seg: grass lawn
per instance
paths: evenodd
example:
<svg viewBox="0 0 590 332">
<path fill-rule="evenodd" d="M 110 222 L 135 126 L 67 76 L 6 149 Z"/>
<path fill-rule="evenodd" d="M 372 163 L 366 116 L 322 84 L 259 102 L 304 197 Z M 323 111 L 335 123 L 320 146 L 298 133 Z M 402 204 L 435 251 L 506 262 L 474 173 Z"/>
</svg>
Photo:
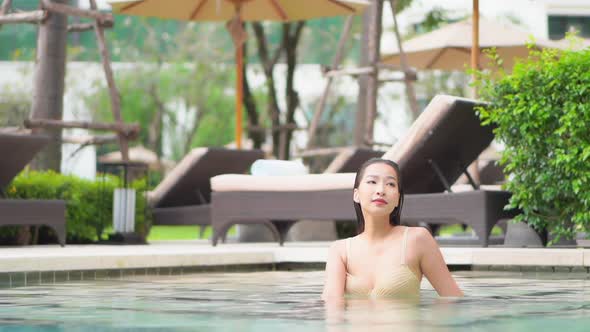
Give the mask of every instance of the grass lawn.
<svg viewBox="0 0 590 332">
<path fill-rule="evenodd" d="M 173 240 L 192 240 L 199 239 L 200 229 L 201 226 L 152 226 L 150 233 L 147 240 L 150 241 Z M 203 235 L 203 239 L 207 239 L 211 238 L 212 232 L 211 227 L 206 227 L 205 231 Z M 233 227 L 229 229 L 228 235 L 232 235 L 235 234 L 235 228 Z"/>
<path fill-rule="evenodd" d="M 454 234 L 464 233 L 468 233 L 472 232 L 472 228 L 471 227 L 467 227 L 467 228 L 464 232 L 461 226 L 462 225 L 457 224 L 455 225 L 442 226 L 439 231 L 439 235 L 442 236 L 450 236 Z M 501 235 L 502 231 L 500 227 L 496 226 L 494 226 L 492 230 L 491 235 Z"/>
<path fill-rule="evenodd" d="M 199 239 L 200 226 L 153 226 L 148 237 L 148 241 L 175 240 L 192 240 Z M 460 225 L 450 225 L 441 227 L 439 234 L 443 236 L 448 236 L 459 233 L 464 233 Z M 207 239 L 211 237 L 212 231 L 211 227 L 206 227 L 203 238 Z M 492 235 L 499 235 L 503 233 L 500 228 L 496 226 L 492 231 Z M 233 235 L 236 231 L 234 227 L 229 230 L 228 235 Z M 471 227 L 467 227 L 466 232 L 471 232 Z"/>
<path fill-rule="evenodd" d="M 148 241 L 171 240 L 194 240 L 199 238 L 200 226 L 152 226 L 148 237 Z M 209 238 L 212 231 L 210 227 L 207 227 L 204 234 L 205 238 Z"/>
</svg>

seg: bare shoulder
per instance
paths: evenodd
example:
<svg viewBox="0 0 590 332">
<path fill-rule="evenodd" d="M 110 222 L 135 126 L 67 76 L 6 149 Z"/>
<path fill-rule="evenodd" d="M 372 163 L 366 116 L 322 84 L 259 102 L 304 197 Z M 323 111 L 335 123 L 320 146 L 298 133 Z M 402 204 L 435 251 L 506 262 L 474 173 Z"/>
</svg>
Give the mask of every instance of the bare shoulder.
<svg viewBox="0 0 590 332">
<path fill-rule="evenodd" d="M 424 227 L 410 227 L 410 231 L 413 233 L 417 240 L 426 240 L 424 241 L 432 240 L 433 238 L 430 232 Z"/>
<path fill-rule="evenodd" d="M 408 235 L 412 240 L 421 241 L 428 241 L 433 239 L 431 234 L 430 233 L 426 228 L 422 227 L 412 227 L 408 226 Z"/>
<path fill-rule="evenodd" d="M 417 246 L 417 248 L 420 248 L 422 252 L 429 251 L 438 246 L 436 242 L 430 232 L 426 228 L 422 227 L 409 227 L 408 235 L 411 241 L 413 241 Z"/>
<path fill-rule="evenodd" d="M 329 248 L 329 254 L 337 254 L 342 257 L 344 255 L 345 251 L 345 239 L 341 239 L 333 242 L 331 244 Z"/>
</svg>

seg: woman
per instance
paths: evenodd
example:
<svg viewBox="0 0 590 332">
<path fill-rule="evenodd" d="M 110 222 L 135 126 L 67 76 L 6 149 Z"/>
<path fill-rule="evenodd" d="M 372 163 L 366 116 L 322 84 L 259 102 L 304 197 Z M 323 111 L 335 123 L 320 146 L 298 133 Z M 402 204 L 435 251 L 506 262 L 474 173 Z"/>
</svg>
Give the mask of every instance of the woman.
<svg viewBox="0 0 590 332">
<path fill-rule="evenodd" d="M 398 165 L 390 160 L 382 159 L 371 159 L 362 165 L 355 178 L 353 197 L 359 232 L 357 236 L 334 242 L 330 247 L 326 267 L 326 277 L 322 300 L 342 299 L 345 295 L 376 298 L 385 297 L 403 298 L 408 297 L 419 298 L 420 282 L 424 274 L 440 296 L 459 296 L 463 295 L 450 273 L 435 240 L 425 228 L 400 226 L 400 218 L 403 201 L 403 190 Z"/>
</svg>

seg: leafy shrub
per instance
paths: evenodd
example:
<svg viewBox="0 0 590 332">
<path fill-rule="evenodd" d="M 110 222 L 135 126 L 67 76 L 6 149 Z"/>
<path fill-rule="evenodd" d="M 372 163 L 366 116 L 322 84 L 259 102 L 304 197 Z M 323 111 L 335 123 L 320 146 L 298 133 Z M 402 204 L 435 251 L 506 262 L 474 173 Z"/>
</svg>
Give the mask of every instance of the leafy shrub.
<svg viewBox="0 0 590 332">
<path fill-rule="evenodd" d="M 30 171 L 24 171 L 19 174 L 8 187 L 7 198 L 26 199 L 61 199 L 66 201 L 66 219 L 67 243 L 87 243 L 101 239 L 106 229 L 110 228 L 112 224 L 113 202 L 113 190 L 120 186 L 118 178 L 110 175 L 102 175 L 95 181 L 88 180 L 69 175 L 64 175 L 49 171 L 44 172 Z M 131 184 L 138 192 L 136 203 L 136 220 L 135 231 L 145 237 L 149 234 L 150 220 L 144 213 L 146 207 L 145 194 L 146 180 L 137 180 Z M 14 234 L 14 229 L 2 228 L 0 232 L 4 238 Z"/>
<path fill-rule="evenodd" d="M 541 51 L 532 51 L 530 56 L 514 66 L 512 73 L 496 72 L 477 72 L 476 86 L 480 88 L 480 94 L 489 104 L 479 109 L 480 116 L 484 124 L 496 125 L 494 131 L 497 139 L 504 143 L 506 148 L 501 160 L 508 175 L 506 188 L 513 193 L 510 203 L 510 207 L 518 207 L 522 212 L 515 220 L 525 221 L 538 231 L 549 230 L 557 237 L 573 238 L 576 231 L 588 231 L 590 223 L 590 131 L 588 127 L 590 120 L 590 49 L 579 51 L 561 51 L 545 49 Z M 492 54 L 492 58 L 501 62 L 496 55 Z"/>
</svg>

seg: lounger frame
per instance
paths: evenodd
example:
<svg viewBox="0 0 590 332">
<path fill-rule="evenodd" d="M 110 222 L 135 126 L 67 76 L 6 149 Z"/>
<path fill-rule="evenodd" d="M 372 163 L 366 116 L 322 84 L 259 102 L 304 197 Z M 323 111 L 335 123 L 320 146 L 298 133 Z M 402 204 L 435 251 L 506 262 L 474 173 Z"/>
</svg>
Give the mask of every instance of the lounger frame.
<svg viewBox="0 0 590 332">
<path fill-rule="evenodd" d="M 273 192 L 267 191 L 213 192 L 211 210 L 213 232 L 212 245 L 217 245 L 220 239 L 224 239 L 229 228 L 236 224 L 264 224 L 270 229 L 278 242 L 283 246 L 288 230 L 299 220 L 305 219 L 322 220 L 351 221 L 356 219 L 352 198 L 352 190 Z M 414 194 L 406 196 L 402 213 L 402 224 L 415 225 L 422 223 L 439 225 L 464 224 L 472 226 L 478 238 L 478 244 L 483 247 L 489 246 L 488 240 L 492 229 L 499 221 L 514 217 L 514 211 L 504 211 L 504 207 L 510 196 L 510 192 L 502 191 L 475 190 L 460 193 Z"/>
<path fill-rule="evenodd" d="M 262 150 L 233 150 L 217 148 L 207 148 L 200 157 L 192 161 L 187 160 L 181 168 L 185 173 L 179 172 L 175 175 L 177 184 L 168 184 L 169 193 L 160 193 L 158 199 L 151 202 L 154 225 L 188 225 L 211 226 L 210 195 L 211 190 L 209 178 L 223 173 L 244 173 L 254 161 L 265 157 Z M 382 156 L 383 152 L 360 148 L 350 148 L 343 152 L 328 167 L 327 172 L 332 173 L 356 171 L 361 164 L 370 158 Z M 200 227 L 200 238 L 204 235 L 205 227 Z M 180 183 L 183 176 L 185 183 Z"/>
<path fill-rule="evenodd" d="M 44 225 L 53 229 L 57 236 L 59 245 L 64 246 L 66 242 L 66 202 L 62 200 L 30 199 L 5 199 L 6 195 L 0 192 L 0 226 L 40 226 Z M 4 189 L 12 180 L 33 158 L 49 141 L 49 137 L 42 135 L 0 133 L 0 154 L 3 158 L 0 162 L 0 189 Z"/>
<path fill-rule="evenodd" d="M 211 225 L 210 210 L 209 202 L 211 189 L 209 179 L 213 176 L 225 173 L 244 173 L 255 160 L 264 158 L 264 152 L 260 150 L 240 150 L 220 148 L 196 148 L 189 153 L 162 182 L 154 191 L 150 203 L 154 225 L 194 225 L 207 226 Z M 205 227 L 200 228 L 200 237 L 204 234 Z"/>
<path fill-rule="evenodd" d="M 61 246 L 65 246 L 66 240 L 66 230 L 65 215 L 66 203 L 62 200 L 36 200 L 30 199 L 26 200 L 2 199 L 0 202 L 0 225 L 5 226 L 39 226 L 44 225 L 53 229 L 57 235 L 58 241 Z"/>
</svg>

